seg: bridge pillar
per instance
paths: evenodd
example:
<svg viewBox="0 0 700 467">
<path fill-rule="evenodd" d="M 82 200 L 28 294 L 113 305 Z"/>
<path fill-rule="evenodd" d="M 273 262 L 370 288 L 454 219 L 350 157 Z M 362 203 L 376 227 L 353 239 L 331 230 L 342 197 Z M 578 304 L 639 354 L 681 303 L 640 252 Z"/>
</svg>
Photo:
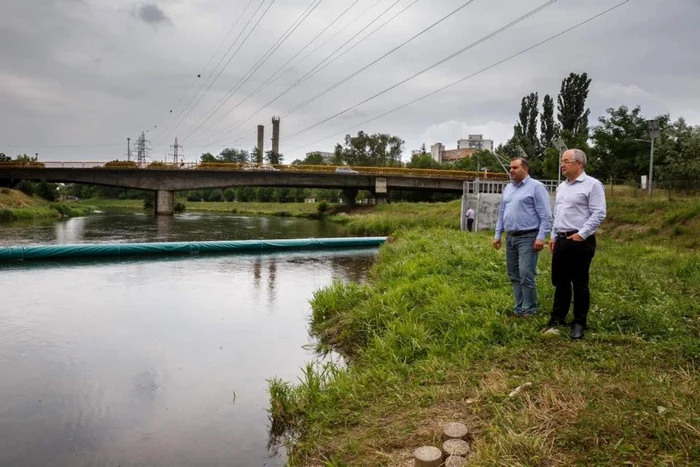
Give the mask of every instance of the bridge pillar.
<svg viewBox="0 0 700 467">
<path fill-rule="evenodd" d="M 388 193 L 376 193 L 374 194 L 375 202 L 377 205 L 382 204 L 387 204 L 388 202 Z"/>
<path fill-rule="evenodd" d="M 158 190 L 156 197 L 155 211 L 156 215 L 174 215 L 175 196 L 174 191 L 162 190 Z"/>
<path fill-rule="evenodd" d="M 354 188 L 345 188 L 347 189 L 343 189 L 343 201 L 346 206 L 351 207 L 355 205 L 356 203 L 356 198 L 358 193 L 358 189 Z"/>
</svg>

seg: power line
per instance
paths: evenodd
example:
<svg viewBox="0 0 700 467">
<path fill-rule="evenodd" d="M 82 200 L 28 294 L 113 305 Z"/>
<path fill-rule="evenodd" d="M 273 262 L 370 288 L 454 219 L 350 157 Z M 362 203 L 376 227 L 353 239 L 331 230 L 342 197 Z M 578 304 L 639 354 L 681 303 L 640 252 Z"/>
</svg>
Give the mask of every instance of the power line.
<svg viewBox="0 0 700 467">
<path fill-rule="evenodd" d="M 342 80 L 327 88 L 321 92 L 292 108 L 281 115 L 283 118 L 293 113 L 338 87 L 369 68 L 382 60 L 425 33 L 454 15 L 474 2 L 476 0 L 469 0 L 451 12 L 410 38 L 350 75 Z"/>
<path fill-rule="evenodd" d="M 249 94 L 244 99 L 240 101 L 221 118 L 212 124 L 212 126 L 216 125 L 219 122 L 251 97 L 257 93 L 280 75 L 280 71 L 286 67 L 315 41 L 330 28 L 354 6 L 360 1 L 356 0 L 349 6 L 320 32 L 315 36 L 301 49 L 276 71 L 265 81 Z M 213 131 L 207 138 L 211 137 L 217 131 Z"/>
<path fill-rule="evenodd" d="M 110 147 L 123 146 L 123 143 L 109 143 L 105 144 L 92 144 L 70 145 L 43 145 L 39 146 L 31 144 L 27 145 L 9 145 L 4 147 L 15 149 L 22 148 L 48 149 L 57 148 L 76 148 L 99 147 Z"/>
<path fill-rule="evenodd" d="M 320 4 L 324 0 L 312 0 L 311 4 L 304 11 L 263 55 L 253 67 L 226 93 L 224 97 L 205 114 L 206 118 L 200 119 L 195 129 L 188 134 L 185 139 L 189 138 L 223 107 L 233 96 L 281 46 L 311 14 Z"/>
<path fill-rule="evenodd" d="M 393 4 L 386 9 L 354 35 L 337 48 L 330 54 L 304 75 L 278 95 L 255 112 L 251 114 L 241 121 L 234 123 L 234 126 L 223 136 L 210 144 L 214 144 L 220 141 L 227 136 L 231 132 L 266 108 L 293 89 L 295 88 L 308 79 L 314 74 L 316 70 L 326 62 L 335 54 L 380 18 L 397 4 L 401 0 L 396 0 Z M 372 8 L 378 4 L 381 0 L 379 0 Z M 364 40 L 365 39 L 361 39 L 358 44 Z"/>
<path fill-rule="evenodd" d="M 311 70 L 313 73 L 305 75 L 306 76 L 301 78 L 305 81 L 309 79 L 313 76 L 318 73 L 349 52 L 400 15 L 416 4 L 420 0 L 414 0 L 414 1 L 401 10 L 399 11 L 386 21 L 360 40 L 326 63 L 317 69 Z M 245 122 L 241 122 L 228 130 L 217 142 L 224 138 Z M 286 112 L 280 117 L 284 117 L 299 109 L 296 108 L 291 111 Z M 286 90 L 283 94 L 285 94 L 290 90 L 294 88 L 294 85 Z M 309 103 L 318 98 L 320 96 L 312 98 L 308 103 Z M 476 0 L 472 0 L 467 3 L 471 3 Z"/>
<path fill-rule="evenodd" d="M 558 0 L 550 0 L 508 24 L 474 42 L 416 73 L 401 81 L 383 90 L 348 108 L 314 124 L 290 135 L 286 138 L 290 139 L 348 112 L 382 95 L 413 79 L 471 49 L 482 43 L 487 41 L 515 25 L 536 14 L 555 3 Z"/>
<path fill-rule="evenodd" d="M 258 19 L 238 47 L 219 71 L 215 78 L 211 82 L 195 103 L 189 109 L 182 119 L 177 124 L 165 137 L 166 140 L 182 123 L 190 114 L 192 111 L 216 82 L 220 76 L 243 46 L 264 17 L 275 2 L 277 0 L 272 0 L 263 13 Z M 262 0 L 260 4 L 241 30 L 241 31 L 234 42 L 229 49 L 230 50 L 238 39 L 243 33 L 265 2 L 267 0 Z M 189 106 L 196 96 L 196 94 L 190 101 Z"/>
<path fill-rule="evenodd" d="M 236 27 L 252 2 L 252 0 L 248 0 L 246 5 L 234 24 L 233 24 L 219 44 L 215 51 L 211 55 L 206 63 L 202 68 L 202 72 L 193 79 L 185 92 L 181 94 L 181 96 L 172 108 L 177 108 L 178 108 L 185 96 L 189 94 L 194 85 L 201 76 L 207 69 L 214 58 L 222 48 L 224 44 Z M 230 49 L 230 46 L 226 53 L 221 58 L 212 71 L 216 69 Z M 168 117 L 166 116 L 158 126 L 162 127 Z M 177 116 L 178 119 L 184 110 L 184 107 Z M 199 88 L 201 89 L 204 85 Z M 172 114 L 172 109 L 170 111 Z"/>
<path fill-rule="evenodd" d="M 422 96 L 402 105 L 364 121 L 328 136 L 313 142 L 291 149 L 295 151 L 310 146 L 344 133 L 398 111 L 454 86 L 485 72 L 528 52 L 545 44 L 605 15 L 629 2 L 631 0 L 623 0 L 623 1 L 606 10 L 572 26 L 550 37 L 511 55 L 478 71 Z"/>
</svg>

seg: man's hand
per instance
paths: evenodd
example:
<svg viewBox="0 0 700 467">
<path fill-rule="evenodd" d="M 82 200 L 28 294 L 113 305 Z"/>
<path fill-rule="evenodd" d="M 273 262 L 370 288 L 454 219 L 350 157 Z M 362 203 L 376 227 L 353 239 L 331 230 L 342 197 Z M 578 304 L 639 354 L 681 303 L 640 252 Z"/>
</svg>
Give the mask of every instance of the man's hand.
<svg viewBox="0 0 700 467">
<path fill-rule="evenodd" d="M 544 248 L 544 240 L 542 240 L 536 239 L 536 240 L 533 247 L 534 247 L 534 250 L 539 252 L 540 251 Z"/>
<path fill-rule="evenodd" d="M 582 237 L 577 233 L 574 234 L 566 238 L 577 242 L 581 242 L 584 241 L 583 237 Z"/>
<path fill-rule="evenodd" d="M 499 239 L 494 239 L 493 241 L 493 245 L 496 250 L 499 250 L 501 246 L 501 240 Z"/>
<path fill-rule="evenodd" d="M 549 248 L 550 252 L 553 252 L 554 250 L 556 241 L 554 237 L 552 237 L 549 242 Z"/>
</svg>

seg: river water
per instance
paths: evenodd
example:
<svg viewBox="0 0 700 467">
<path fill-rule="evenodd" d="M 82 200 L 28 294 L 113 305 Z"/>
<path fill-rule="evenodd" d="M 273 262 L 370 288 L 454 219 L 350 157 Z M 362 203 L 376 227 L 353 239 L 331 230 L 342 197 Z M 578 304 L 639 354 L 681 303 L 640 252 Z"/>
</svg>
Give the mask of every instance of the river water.
<svg viewBox="0 0 700 467">
<path fill-rule="evenodd" d="M 294 382 L 301 374 L 301 367 L 317 358 L 306 346 L 314 341 L 308 334 L 309 301 L 314 291 L 331 283 L 333 279 L 363 281 L 377 251 L 371 250 L 240 255 L 0 265 L 0 466 L 282 466 L 285 454 L 268 450 L 267 378 L 277 377 Z M 188 214 L 159 219 L 138 214 L 105 214 L 63 221 L 0 225 L 0 245 L 105 242 L 214 240 L 343 236 L 337 226 L 301 219 Z"/>
</svg>

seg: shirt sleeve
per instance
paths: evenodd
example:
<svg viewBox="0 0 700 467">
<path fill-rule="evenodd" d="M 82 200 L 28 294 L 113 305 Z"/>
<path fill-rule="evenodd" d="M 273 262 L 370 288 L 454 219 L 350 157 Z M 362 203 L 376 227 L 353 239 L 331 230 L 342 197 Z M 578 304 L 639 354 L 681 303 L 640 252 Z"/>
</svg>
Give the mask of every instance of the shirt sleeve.
<svg viewBox="0 0 700 467">
<path fill-rule="evenodd" d="M 539 228 L 537 236 L 537 240 L 544 240 L 550 231 L 552 224 L 552 215 L 549 195 L 544 185 L 538 185 L 535 191 L 535 209 L 539 219 Z"/>
<path fill-rule="evenodd" d="M 578 234 L 585 239 L 594 233 L 606 217 L 606 202 L 603 184 L 598 181 L 591 187 L 588 200 L 590 215 L 583 227 L 579 230 Z"/>
<path fill-rule="evenodd" d="M 498 214 L 498 220 L 497 220 L 495 233 L 494 240 L 500 240 L 503 232 L 504 226 L 504 220 L 505 201 L 505 197 L 506 191 L 508 187 L 506 187 L 503 192 L 503 197 L 499 205 Z"/>
</svg>

